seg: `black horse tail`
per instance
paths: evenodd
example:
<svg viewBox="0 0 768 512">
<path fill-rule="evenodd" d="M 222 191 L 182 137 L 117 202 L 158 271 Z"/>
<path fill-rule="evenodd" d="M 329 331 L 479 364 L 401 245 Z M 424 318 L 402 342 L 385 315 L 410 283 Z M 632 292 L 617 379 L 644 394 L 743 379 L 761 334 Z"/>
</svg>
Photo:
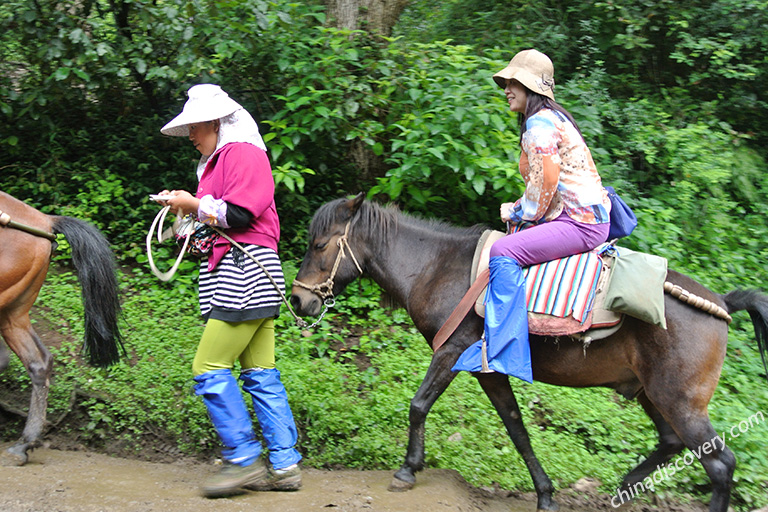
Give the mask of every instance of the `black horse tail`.
<svg viewBox="0 0 768 512">
<path fill-rule="evenodd" d="M 125 352 L 121 333 L 118 324 L 121 314 L 116 266 L 108 241 L 96 227 L 76 218 L 61 216 L 53 216 L 53 232 L 64 234 L 71 247 L 72 259 L 81 287 L 85 313 L 85 331 L 84 348 L 89 365 L 105 367 L 116 363 Z"/>
<path fill-rule="evenodd" d="M 724 298 L 729 313 L 745 310 L 749 313 L 755 330 L 755 334 L 762 361 L 768 378 L 768 296 L 762 294 L 756 291 L 738 290 L 727 293 Z"/>
</svg>

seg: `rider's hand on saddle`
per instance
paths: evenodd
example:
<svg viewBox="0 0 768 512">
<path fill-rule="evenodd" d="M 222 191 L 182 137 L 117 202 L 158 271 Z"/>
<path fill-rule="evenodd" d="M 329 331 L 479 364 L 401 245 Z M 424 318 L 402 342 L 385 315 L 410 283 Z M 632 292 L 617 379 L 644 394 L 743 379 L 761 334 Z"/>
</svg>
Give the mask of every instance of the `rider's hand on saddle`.
<svg viewBox="0 0 768 512">
<path fill-rule="evenodd" d="M 500 209 L 500 217 L 503 222 L 508 222 L 510 219 L 510 212 L 516 203 L 512 202 L 509 202 L 501 204 Z"/>
</svg>

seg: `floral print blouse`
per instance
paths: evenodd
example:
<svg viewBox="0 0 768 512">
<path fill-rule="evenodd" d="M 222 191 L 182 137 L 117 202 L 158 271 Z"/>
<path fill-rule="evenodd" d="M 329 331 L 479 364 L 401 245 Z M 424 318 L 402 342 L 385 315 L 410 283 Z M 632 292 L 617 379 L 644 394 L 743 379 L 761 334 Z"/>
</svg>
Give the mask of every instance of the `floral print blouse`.
<svg viewBox="0 0 768 512">
<path fill-rule="evenodd" d="M 516 201 L 510 212 L 511 222 L 546 222 L 556 218 L 564 211 L 574 220 L 589 224 L 609 223 L 610 201 L 599 176 L 589 149 L 576 128 L 563 114 L 551 109 L 543 109 L 527 119 L 526 128 L 521 140 L 522 150 L 519 164 L 520 172 L 526 184 L 524 195 Z"/>
</svg>

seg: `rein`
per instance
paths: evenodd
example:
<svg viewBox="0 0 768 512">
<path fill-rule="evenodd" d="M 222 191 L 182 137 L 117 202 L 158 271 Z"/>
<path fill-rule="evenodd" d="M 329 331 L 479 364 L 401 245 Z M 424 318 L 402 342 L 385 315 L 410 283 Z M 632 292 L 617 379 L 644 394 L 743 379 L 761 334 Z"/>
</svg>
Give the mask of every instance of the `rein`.
<svg viewBox="0 0 768 512">
<path fill-rule="evenodd" d="M 26 232 L 35 236 L 42 237 L 54 242 L 56 241 L 56 235 L 42 230 L 19 223 L 12 220 L 9 214 L 0 210 L 0 226 L 7 227 Z"/>
<path fill-rule="evenodd" d="M 184 242 L 180 252 L 174 264 L 170 270 L 166 272 L 160 272 L 154 263 L 151 250 L 151 241 L 156 229 L 158 241 L 161 242 L 168 237 L 162 231 L 162 224 L 167 214 L 171 207 L 166 205 L 155 217 L 146 238 L 146 246 L 149 263 L 152 271 L 157 277 L 163 281 L 168 281 L 176 272 L 186 252 L 192 232 L 191 229 L 184 237 Z M 311 325 L 297 315 L 291 306 L 282 290 L 269 272 L 258 259 L 251 254 L 237 242 L 221 230 L 215 227 L 209 226 L 221 236 L 227 240 L 260 267 L 280 296 L 282 300 L 294 318 L 298 326 L 302 328 L 312 328 L 318 324 L 326 312 L 324 311 L 318 321 Z"/>
</svg>

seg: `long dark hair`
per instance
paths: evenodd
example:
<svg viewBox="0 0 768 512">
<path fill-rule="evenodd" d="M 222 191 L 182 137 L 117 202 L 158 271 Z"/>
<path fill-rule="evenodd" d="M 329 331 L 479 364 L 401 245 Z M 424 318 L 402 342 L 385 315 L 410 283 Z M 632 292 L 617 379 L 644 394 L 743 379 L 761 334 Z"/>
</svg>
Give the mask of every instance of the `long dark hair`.
<svg viewBox="0 0 768 512">
<path fill-rule="evenodd" d="M 527 92 L 527 100 L 525 113 L 518 116 L 521 142 L 524 133 L 527 119 L 543 109 L 548 108 L 562 114 L 574 125 L 580 136 L 584 139 L 583 135 L 578 125 L 571 114 L 563 107 L 555 101 L 545 96 L 530 90 L 526 86 Z"/>
</svg>

